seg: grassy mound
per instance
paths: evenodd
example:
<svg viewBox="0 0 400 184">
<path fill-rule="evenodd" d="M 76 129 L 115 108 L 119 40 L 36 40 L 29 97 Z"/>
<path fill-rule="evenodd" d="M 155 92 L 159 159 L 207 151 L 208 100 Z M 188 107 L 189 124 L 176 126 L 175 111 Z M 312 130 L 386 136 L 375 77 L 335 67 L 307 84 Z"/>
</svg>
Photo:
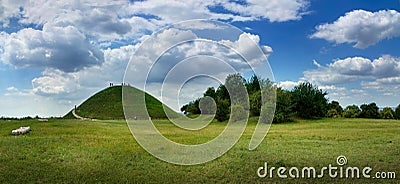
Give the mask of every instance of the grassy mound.
<svg viewBox="0 0 400 184">
<path fill-rule="evenodd" d="M 142 96 L 144 92 L 138 89 L 133 87 L 121 86 L 113 86 L 105 89 L 92 96 L 77 107 L 76 112 L 79 115 L 83 117 L 97 119 L 125 119 L 123 108 L 122 101 L 122 91 L 127 92 L 131 98 L 136 98 Z M 162 103 L 157 99 L 150 95 L 145 92 L 145 98 L 146 102 L 147 110 L 151 118 L 166 118 L 163 107 Z M 73 119 L 72 110 L 63 117 L 69 119 Z M 169 109 L 167 110 L 173 112 L 173 110 Z"/>
</svg>

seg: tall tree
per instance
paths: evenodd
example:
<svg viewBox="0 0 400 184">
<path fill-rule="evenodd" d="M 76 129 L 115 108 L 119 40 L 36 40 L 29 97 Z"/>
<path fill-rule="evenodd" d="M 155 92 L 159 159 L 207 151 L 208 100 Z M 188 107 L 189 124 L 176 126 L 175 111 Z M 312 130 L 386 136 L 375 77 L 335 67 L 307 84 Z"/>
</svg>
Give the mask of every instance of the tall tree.
<svg viewBox="0 0 400 184">
<path fill-rule="evenodd" d="M 260 115 L 261 105 L 262 107 L 261 95 L 260 91 L 256 92 L 252 93 L 254 94 L 250 94 L 249 98 L 250 102 L 250 112 L 252 116 L 258 116 Z"/>
<path fill-rule="evenodd" d="M 216 92 L 214 87 L 211 87 L 207 88 L 207 89 L 204 93 L 204 97 L 207 96 L 211 97 L 212 98 L 216 99 Z"/>
<path fill-rule="evenodd" d="M 294 88 L 292 92 L 292 96 L 293 108 L 297 115 L 303 118 L 305 118 L 324 117 L 327 111 L 327 105 L 328 105 L 327 101 L 328 101 L 326 97 L 327 93 L 319 89 L 318 88 L 317 86 L 313 86 L 311 83 L 307 82 L 303 82 Z"/>
<path fill-rule="evenodd" d="M 229 101 L 226 99 L 219 99 L 218 97 L 217 102 L 217 108 L 216 112 L 215 117 L 218 121 L 225 121 L 229 119 L 230 107 Z"/>
<path fill-rule="evenodd" d="M 184 110 L 185 110 L 185 113 L 194 114 L 200 114 L 201 112 L 199 107 L 199 103 L 200 99 L 196 99 L 196 100 L 189 103 Z"/>
<path fill-rule="evenodd" d="M 259 117 L 260 122 L 267 123 L 272 123 L 274 118 L 274 114 L 276 109 L 276 89 L 277 87 L 272 82 L 267 79 L 268 80 L 260 80 L 261 94 L 262 102 L 260 114 L 260 119 Z"/>
<path fill-rule="evenodd" d="M 343 108 L 340 106 L 339 102 L 335 101 L 332 101 L 332 102 L 328 104 L 328 109 L 334 109 L 338 112 L 342 113 L 343 112 Z"/>
<path fill-rule="evenodd" d="M 290 91 L 285 90 L 281 88 L 277 88 L 276 93 L 276 107 L 275 111 L 274 122 L 279 123 L 290 121 L 290 118 L 293 113 L 292 112 L 292 106 L 291 95 Z"/>
<path fill-rule="evenodd" d="M 395 117 L 396 119 L 400 119 L 400 104 L 396 107 L 395 112 Z"/>
<path fill-rule="evenodd" d="M 366 104 L 364 104 L 360 106 L 361 110 L 361 114 L 360 117 L 365 118 L 379 118 L 379 108 L 376 104 L 376 103 L 372 102 L 374 103 Z"/>
<path fill-rule="evenodd" d="M 227 99 L 230 105 L 230 98 L 228 90 L 226 89 L 225 85 L 221 84 L 216 91 L 216 95 L 215 93 L 217 99 Z"/>
<path fill-rule="evenodd" d="M 259 77 L 258 77 L 255 75 L 253 75 L 247 83 L 246 81 L 246 88 L 249 95 L 253 94 L 253 93 L 261 91 L 260 90 L 260 84 Z"/>
<path fill-rule="evenodd" d="M 395 112 L 392 108 L 388 107 L 386 107 L 381 111 L 379 113 L 380 118 L 385 119 L 394 119 L 395 117 Z"/>
<path fill-rule="evenodd" d="M 186 114 L 187 113 L 187 109 L 189 105 L 190 104 L 186 104 L 182 106 L 180 110 L 182 110 L 180 111 Z"/>
<path fill-rule="evenodd" d="M 245 84 L 246 80 L 238 73 L 234 74 L 232 74 L 228 75 L 225 81 L 225 86 L 228 91 L 229 91 L 229 95 L 231 99 L 231 103 L 234 105 L 241 105 L 244 109 L 249 110 L 249 102 L 247 90 L 246 91 Z"/>
</svg>

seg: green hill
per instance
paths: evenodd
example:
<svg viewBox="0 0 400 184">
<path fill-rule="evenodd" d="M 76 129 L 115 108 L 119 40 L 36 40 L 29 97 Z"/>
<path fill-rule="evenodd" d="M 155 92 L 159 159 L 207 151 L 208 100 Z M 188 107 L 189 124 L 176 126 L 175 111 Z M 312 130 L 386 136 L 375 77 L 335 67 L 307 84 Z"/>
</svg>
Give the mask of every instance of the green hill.
<svg viewBox="0 0 400 184">
<path fill-rule="evenodd" d="M 76 114 L 85 118 L 102 119 L 125 119 L 122 102 L 122 90 L 128 94 L 129 99 L 137 99 L 144 96 L 143 95 L 144 92 L 136 88 L 132 87 L 124 86 L 113 86 L 105 89 L 97 93 L 89 98 L 76 108 Z M 154 97 L 146 93 L 145 92 L 145 97 L 147 109 L 151 118 L 166 118 L 163 107 L 162 103 Z M 145 117 L 143 108 L 136 108 L 132 106 L 127 107 L 132 111 L 132 107 L 135 112 L 139 112 L 140 115 L 134 115 L 135 117 L 138 116 Z M 73 119 L 72 110 L 63 117 L 69 119 Z M 168 107 L 168 111 L 175 112 L 169 108 Z"/>
</svg>

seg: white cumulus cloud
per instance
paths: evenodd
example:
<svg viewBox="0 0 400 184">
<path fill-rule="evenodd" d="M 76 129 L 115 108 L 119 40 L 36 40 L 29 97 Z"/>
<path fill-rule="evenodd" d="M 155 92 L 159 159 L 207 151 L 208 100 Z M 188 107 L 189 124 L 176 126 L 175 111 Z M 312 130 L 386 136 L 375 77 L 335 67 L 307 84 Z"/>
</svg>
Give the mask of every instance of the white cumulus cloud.
<svg viewBox="0 0 400 184">
<path fill-rule="evenodd" d="M 101 64 L 104 60 L 102 51 L 90 44 L 85 35 L 72 26 L 61 27 L 59 26 L 49 24 L 45 24 L 42 30 L 37 30 L 30 28 L 26 28 L 14 33 L 7 35 L 3 33 L 4 40 L 3 53 L 1 57 L 2 62 L 15 66 L 17 68 L 53 68 L 69 72 L 77 71 L 89 66 Z"/>
<path fill-rule="evenodd" d="M 314 38 L 320 38 L 332 42 L 339 44 L 346 43 L 355 43 L 354 47 L 363 49 L 375 44 L 385 39 L 388 39 L 400 36 L 400 13 L 395 10 L 383 10 L 375 12 L 371 12 L 363 10 L 356 10 L 349 12 L 332 23 L 327 23 L 320 25 L 316 27 L 316 32 L 309 37 Z"/>
<path fill-rule="evenodd" d="M 362 57 L 353 57 L 351 58 L 347 58 L 335 61 L 331 64 L 330 63 L 328 67 L 333 70 L 338 72 L 339 74 L 350 75 L 348 76 L 357 75 L 370 75 L 372 71 L 373 67 L 373 66 L 370 60 Z"/>
<path fill-rule="evenodd" d="M 75 73 L 66 73 L 59 70 L 46 69 L 42 74 L 43 76 L 38 78 L 34 78 L 32 81 L 33 89 L 33 93 L 40 95 L 46 96 L 51 95 L 65 95 L 74 91 L 79 87 L 78 78 L 80 77 Z"/>
<path fill-rule="evenodd" d="M 278 82 L 277 86 L 283 89 L 288 90 L 293 90 L 293 88 L 301 83 L 301 81 L 296 82 L 294 81 L 280 81 L 282 82 Z"/>
<path fill-rule="evenodd" d="M 244 4 L 240 4 L 235 2 L 229 1 L 221 1 L 221 5 L 228 10 L 241 14 L 243 16 L 251 17 L 251 19 L 257 19 L 262 18 L 270 20 L 272 22 L 279 22 L 291 20 L 296 20 L 301 19 L 302 15 L 306 13 L 304 10 L 308 7 L 308 1 L 302 0 L 267 0 L 269 1 L 263 0 L 249 0 Z"/>
<path fill-rule="evenodd" d="M 321 66 L 316 69 L 312 70 L 305 70 L 303 79 L 309 81 L 319 84 L 323 85 L 342 84 L 353 82 L 360 79 L 370 79 L 381 80 L 387 78 L 398 77 L 400 74 L 400 59 L 389 55 L 384 55 L 377 59 L 371 60 L 367 58 L 361 57 L 351 57 L 343 59 L 339 59 L 335 60 L 331 63 L 326 66 Z"/>
<path fill-rule="evenodd" d="M 324 66 L 319 65 L 318 69 L 306 70 L 303 77 L 300 79 L 303 81 L 308 81 L 318 85 L 323 89 L 329 92 L 328 98 L 341 101 L 344 105 L 353 103 L 360 104 L 375 101 L 391 105 L 395 105 L 393 99 L 400 97 L 400 58 L 395 57 L 388 55 L 383 55 L 383 56 L 373 60 L 362 57 L 352 57 L 334 60 L 333 62 Z M 350 86 L 353 86 L 353 89 L 346 89 Z M 355 86 L 361 86 L 355 88 Z"/>
</svg>

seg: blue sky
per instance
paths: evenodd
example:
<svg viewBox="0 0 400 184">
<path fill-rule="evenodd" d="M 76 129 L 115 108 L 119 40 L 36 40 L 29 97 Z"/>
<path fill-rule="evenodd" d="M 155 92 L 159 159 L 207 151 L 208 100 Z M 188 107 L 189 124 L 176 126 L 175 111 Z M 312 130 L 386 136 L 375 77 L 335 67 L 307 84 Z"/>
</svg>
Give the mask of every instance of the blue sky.
<svg viewBox="0 0 400 184">
<path fill-rule="evenodd" d="M 41 0 L 18 2 L 11 0 L 2 0 L 0 6 L 0 116 L 62 116 L 76 104 L 80 103 L 92 94 L 106 87 L 110 82 L 122 83 L 126 66 L 134 53 L 148 36 L 165 27 L 185 20 L 196 19 L 218 20 L 237 27 L 247 33 L 265 52 L 277 83 L 282 87 L 288 89 L 303 81 L 310 81 L 329 93 L 329 100 L 338 100 L 343 107 L 352 104 L 360 105 L 374 101 L 380 106 L 397 106 L 400 102 L 400 56 L 400 0 L 354 0 L 350 2 L 343 0 L 273 0 L 269 1 L 259 0 L 235 1 L 224 0 L 188 1 L 171 1 L 151 0 L 138 2 L 121 0 L 115 1 L 78 1 L 74 0 L 58 2 Z M 201 95 L 204 86 L 192 86 L 191 96 L 181 97 L 180 103 L 184 103 L 197 95 Z M 238 35 L 228 43 L 235 48 L 245 48 Z M 159 85 L 149 86 L 155 96 L 159 96 Z M 138 76 L 144 76 L 140 69 L 145 63 L 136 63 Z M 174 36 L 191 36 L 180 32 L 175 32 Z M 176 109 L 180 104 L 168 104 Z M 184 55 L 175 55 L 179 58 Z"/>
</svg>

